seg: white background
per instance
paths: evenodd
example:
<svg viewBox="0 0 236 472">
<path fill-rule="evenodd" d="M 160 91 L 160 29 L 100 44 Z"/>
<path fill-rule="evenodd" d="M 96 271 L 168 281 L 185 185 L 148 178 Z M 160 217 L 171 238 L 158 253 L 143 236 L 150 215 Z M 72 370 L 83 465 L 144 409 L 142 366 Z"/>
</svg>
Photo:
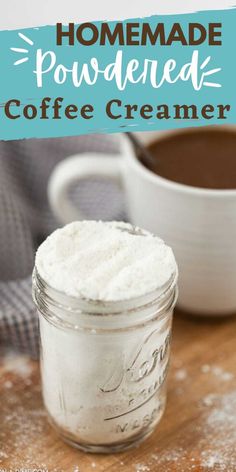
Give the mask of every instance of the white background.
<svg viewBox="0 0 236 472">
<path fill-rule="evenodd" d="M 55 23 L 59 21 L 66 22 L 71 21 L 79 23 L 86 20 L 113 19 L 138 17 L 147 16 L 152 14 L 186 12 L 213 9 L 220 9 L 234 6 L 235 0 L 171 0 L 86 0 L 1 0 L 0 29 L 11 29 L 24 27 L 37 26 Z"/>
</svg>

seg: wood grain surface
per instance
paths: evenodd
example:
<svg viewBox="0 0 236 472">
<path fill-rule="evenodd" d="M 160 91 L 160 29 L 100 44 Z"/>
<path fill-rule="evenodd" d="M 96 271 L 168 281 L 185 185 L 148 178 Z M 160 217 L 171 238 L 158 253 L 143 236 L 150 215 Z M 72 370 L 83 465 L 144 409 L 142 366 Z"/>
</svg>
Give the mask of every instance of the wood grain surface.
<svg viewBox="0 0 236 472">
<path fill-rule="evenodd" d="M 123 453 L 105 456 L 85 454 L 64 444 L 48 424 L 41 397 L 39 367 L 37 362 L 33 362 L 21 356 L 2 356 L 0 363 L 0 471 L 30 471 L 37 470 L 83 472 L 99 472 L 103 471 L 120 472 L 218 472 L 222 471 L 231 472 L 236 471 L 236 317 L 214 320 L 196 319 L 176 313 L 174 323 L 171 366 L 168 381 L 168 403 L 163 419 L 151 437 L 138 448 Z"/>
</svg>

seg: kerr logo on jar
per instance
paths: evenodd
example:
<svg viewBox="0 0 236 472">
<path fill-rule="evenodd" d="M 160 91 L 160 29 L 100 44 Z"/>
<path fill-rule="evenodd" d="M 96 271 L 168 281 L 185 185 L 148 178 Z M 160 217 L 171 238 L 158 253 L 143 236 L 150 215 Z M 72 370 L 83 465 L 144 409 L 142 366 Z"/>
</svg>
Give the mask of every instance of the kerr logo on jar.
<svg viewBox="0 0 236 472">
<path fill-rule="evenodd" d="M 125 362 L 123 356 L 120 357 L 120 365 L 116 365 L 111 374 L 105 383 L 99 390 L 104 393 L 114 392 L 118 390 L 124 382 L 137 383 L 146 378 L 154 372 L 157 366 L 159 367 L 165 367 L 166 362 L 165 361 L 168 357 L 170 342 L 170 333 L 167 334 L 163 343 L 158 347 L 152 348 L 155 343 L 154 338 L 158 330 L 154 330 L 146 337 L 142 344 L 138 349 L 132 360 L 128 365 L 128 367 L 125 366 Z"/>
</svg>

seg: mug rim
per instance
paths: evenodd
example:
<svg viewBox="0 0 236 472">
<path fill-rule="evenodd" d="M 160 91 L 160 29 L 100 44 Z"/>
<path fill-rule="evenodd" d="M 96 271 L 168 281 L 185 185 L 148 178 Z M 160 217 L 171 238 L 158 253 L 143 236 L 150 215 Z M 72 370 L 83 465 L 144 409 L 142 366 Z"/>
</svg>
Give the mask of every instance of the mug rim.
<svg viewBox="0 0 236 472">
<path fill-rule="evenodd" d="M 236 197 L 236 189 L 216 189 L 193 186 L 177 182 L 171 180 L 156 174 L 146 167 L 139 161 L 131 144 L 127 143 L 130 144 L 130 148 L 132 152 L 128 152 L 128 159 L 133 162 L 136 168 L 139 172 L 144 174 L 151 182 L 157 184 L 157 183 L 161 184 L 164 188 L 174 190 L 180 193 L 191 195 L 201 196 L 222 198 L 227 197 Z M 232 125 L 208 125 L 212 128 L 218 126 L 225 129 L 233 129 L 236 133 L 236 127 Z M 178 129 L 164 130 L 169 134 L 183 130 L 182 129 Z M 154 136 L 150 141 L 150 143 L 155 140 Z M 124 140 L 129 140 L 126 136 Z"/>
</svg>

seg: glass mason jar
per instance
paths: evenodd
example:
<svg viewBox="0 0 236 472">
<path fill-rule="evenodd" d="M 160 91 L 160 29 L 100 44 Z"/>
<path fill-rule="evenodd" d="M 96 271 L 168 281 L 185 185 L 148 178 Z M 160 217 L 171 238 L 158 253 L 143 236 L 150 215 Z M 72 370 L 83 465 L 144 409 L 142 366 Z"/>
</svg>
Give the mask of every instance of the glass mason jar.
<svg viewBox="0 0 236 472">
<path fill-rule="evenodd" d="M 54 289 L 44 282 L 35 267 L 33 275 L 33 297 L 39 312 L 41 347 L 41 371 L 44 402 L 51 422 L 65 441 L 85 451 L 107 453 L 120 451 L 136 445 L 150 435 L 160 420 L 164 411 L 166 399 L 166 378 L 169 359 L 172 317 L 173 308 L 175 304 L 177 295 L 176 281 L 177 273 L 173 275 L 166 285 L 160 289 L 141 297 L 120 302 L 100 302 L 70 297 Z"/>
</svg>

